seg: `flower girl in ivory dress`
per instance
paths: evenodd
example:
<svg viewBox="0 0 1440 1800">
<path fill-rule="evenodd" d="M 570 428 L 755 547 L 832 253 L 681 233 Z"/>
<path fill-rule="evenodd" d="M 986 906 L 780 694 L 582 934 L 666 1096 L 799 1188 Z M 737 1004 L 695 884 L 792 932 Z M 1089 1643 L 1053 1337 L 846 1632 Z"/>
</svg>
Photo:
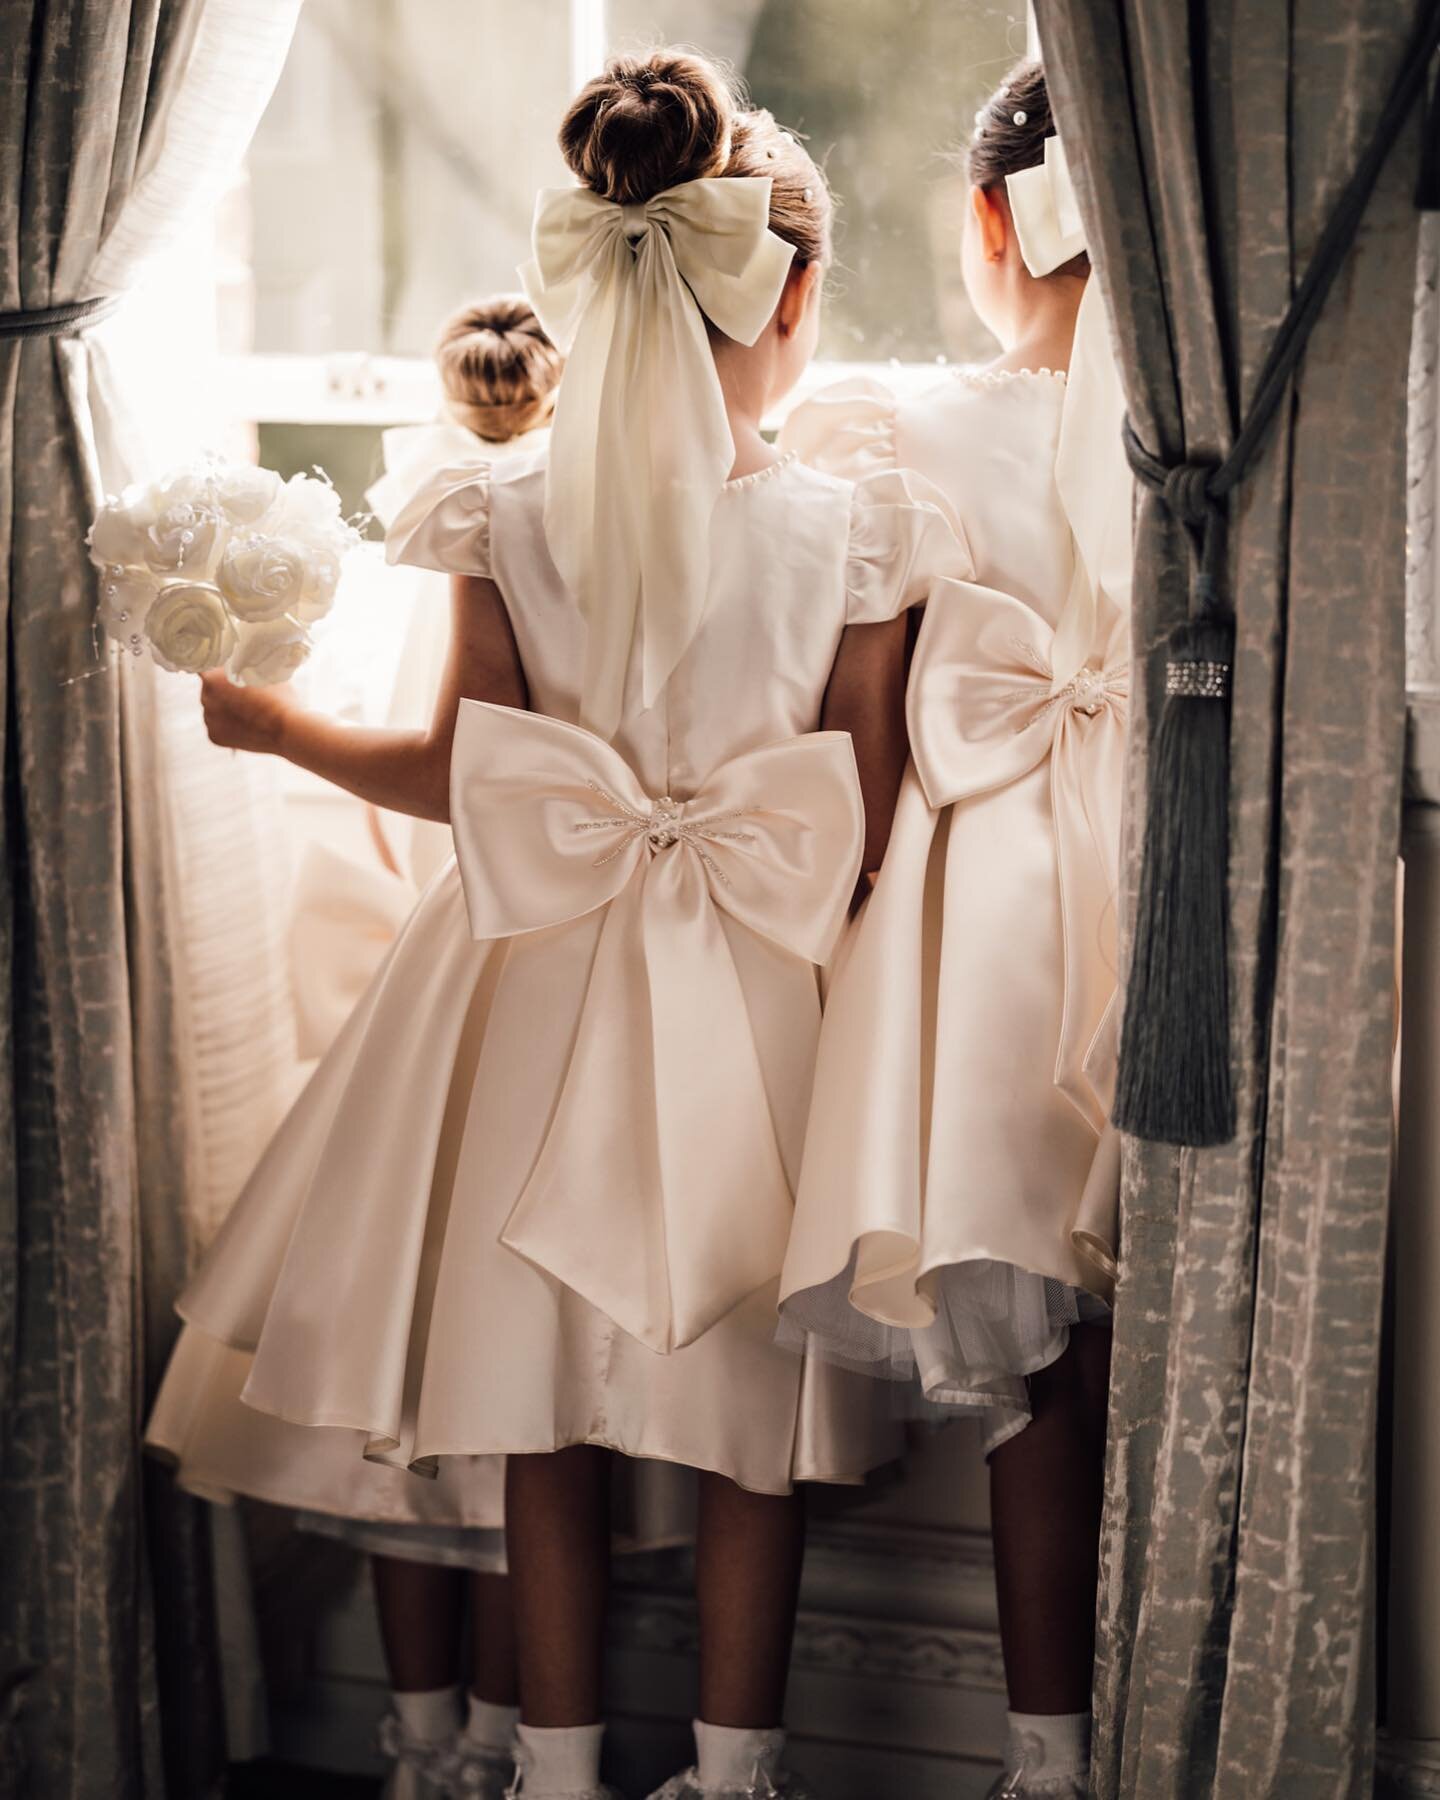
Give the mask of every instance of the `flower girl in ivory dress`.
<svg viewBox="0 0 1440 1800">
<path fill-rule="evenodd" d="M 1041 70 L 1021 65 L 982 111 L 968 161 L 972 187 L 964 244 L 967 287 L 1005 352 L 987 372 L 957 371 L 940 386 L 902 403 L 871 383 L 845 383 L 796 411 L 784 440 L 817 466 L 854 476 L 901 464 L 928 474 L 954 504 L 978 566 L 974 584 L 949 585 L 928 607 L 915 648 L 907 701 L 912 750 L 885 862 L 829 994 L 796 1218 L 782 1283 L 783 1331 L 851 1366 L 918 1379 L 932 1401 L 986 1410 L 1002 1635 L 1013 1714 L 1004 1794 L 1083 1794 L 1085 1785 L 1119 1154 L 1107 1117 L 1112 1081 L 1118 824 L 1127 702 L 1131 482 L 1120 445 L 1123 401 Z"/>
<path fill-rule="evenodd" d="M 147 1447 L 174 1463 L 181 1484 L 210 1497 L 246 1496 L 301 1507 L 300 1524 L 371 1553 L 380 1630 L 392 1679 L 392 1709 L 380 1737 L 393 1766 L 384 1800 L 425 1800 L 452 1793 L 497 1800 L 509 1780 L 516 1722 L 514 1649 L 503 1549 L 503 1461 L 498 1458 L 448 1458 L 435 1482 L 363 1457 L 364 1437 L 355 1431 L 307 1430 L 241 1404 L 249 1355 L 208 1335 L 198 1317 L 183 1332 L 148 1425 Z M 386 472 L 366 496 L 384 524 L 437 469 L 467 464 L 481 476 L 492 461 L 543 450 L 563 363 L 525 299 L 511 295 L 468 304 L 443 325 L 436 354 L 446 405 L 445 420 L 385 433 Z M 394 930 L 389 914 L 365 905 L 364 869 L 334 857 L 313 865 L 298 908 L 297 998 L 310 1036 L 323 1031 L 327 1048 L 339 997 L 361 993 Z M 240 689 L 217 675 L 202 683 L 207 726 L 216 742 L 232 749 L 277 750 L 309 729 L 322 739 L 335 728 L 297 713 L 289 688 Z M 431 595 L 420 593 L 396 685 L 394 720 L 432 710 L 444 675 L 446 620 Z M 667 1471 L 657 1470 L 623 1489 L 619 1541 L 652 1547 L 689 1532 L 689 1498 Z M 252 1183 L 226 1232 L 231 1270 L 249 1233 L 274 1234 L 275 1222 L 253 1223 L 271 1204 Z M 449 825 L 412 817 L 435 841 L 411 840 L 407 862 L 433 869 L 449 852 Z M 335 748 L 365 754 L 367 739 L 337 732 Z M 466 1680 L 461 1673 L 462 1625 L 468 1612 L 471 1665 Z M 444 578 L 416 572 L 422 585 Z"/>
<path fill-rule="evenodd" d="M 368 504 L 386 530 L 420 485 L 444 467 L 533 454 L 545 448 L 564 361 L 522 294 L 503 294 L 463 305 L 442 325 L 434 355 L 443 394 L 442 417 L 429 423 L 388 429 L 382 437 L 385 472 L 365 493 Z M 446 577 L 413 570 L 418 592 L 393 689 L 390 724 L 413 726 L 429 720 L 442 679 L 448 647 L 448 613 L 441 601 Z M 453 850 L 448 826 L 415 818 L 402 849 L 402 865 L 423 886 Z"/>
<path fill-rule="evenodd" d="M 766 444 L 759 422 L 812 354 L 829 239 L 829 193 L 809 156 L 700 58 L 659 53 L 613 66 L 574 102 L 560 141 L 580 185 L 540 196 L 527 286 L 540 319 L 569 357 L 547 457 L 444 472 L 404 507 L 388 538 L 393 558 L 454 575 L 454 649 L 434 728 L 407 738 L 289 720 L 277 747 L 375 801 L 451 819 L 457 847 L 252 1179 L 244 1235 L 225 1234 L 181 1301 L 185 1317 L 248 1360 L 244 1403 L 303 1430 L 360 1433 L 367 1457 L 443 1478 L 457 1456 L 508 1455 L 506 1513 L 523 1716 L 518 1787 L 528 1800 L 600 1795 L 601 1671 L 612 1452 L 700 1470 L 697 1563 L 702 1646 L 697 1767 L 666 1785 L 666 1795 L 802 1794 L 781 1766 L 783 1693 L 804 1536 L 800 1481 L 856 1482 L 896 1449 L 881 1384 L 777 1347 L 773 1329 L 819 1028 L 819 972 L 840 934 L 861 867 L 877 867 L 903 763 L 904 610 L 971 565 L 928 484 L 888 469 L 854 482 L 810 469 Z"/>
</svg>

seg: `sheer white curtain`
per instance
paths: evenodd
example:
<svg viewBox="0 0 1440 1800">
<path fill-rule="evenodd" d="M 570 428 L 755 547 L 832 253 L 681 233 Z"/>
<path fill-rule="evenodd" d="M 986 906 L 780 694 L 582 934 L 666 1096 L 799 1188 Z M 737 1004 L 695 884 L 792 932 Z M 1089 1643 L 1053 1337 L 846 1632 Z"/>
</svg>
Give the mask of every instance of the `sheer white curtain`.
<svg viewBox="0 0 1440 1800">
<path fill-rule="evenodd" d="M 302 0 L 206 0 L 175 53 L 185 59 L 161 127 L 152 134 L 139 176 L 100 248 L 87 291 L 128 296 L 118 313 L 90 336 L 91 407 L 101 478 L 111 491 L 216 442 L 223 423 L 216 405 L 213 213 L 236 171 L 282 70 Z M 177 987 L 185 1009 L 186 1091 L 194 1148 L 183 1229 L 191 1263 L 213 1235 L 288 1101 L 296 1066 L 287 945 L 289 872 L 277 770 L 265 760 L 216 750 L 205 736 L 193 678 L 157 675 L 157 752 L 168 808 L 177 905 Z M 236 1515 L 217 1510 L 213 1538 L 227 1737 L 231 1757 L 244 1761 L 267 1748 L 266 1710 L 245 1544 Z"/>
<path fill-rule="evenodd" d="M 302 0 L 207 0 L 177 52 L 186 63 L 131 195 L 104 240 L 92 273 L 92 291 L 126 293 L 126 305 L 92 336 L 92 405 L 100 466 L 108 489 L 141 473 L 152 474 L 218 439 L 222 422 L 215 407 L 212 212 L 231 182 L 284 64 Z M 187 1199 L 187 1234 L 192 1256 L 209 1241 L 282 1110 L 293 1080 L 294 1036 L 286 947 L 288 872 L 276 770 L 263 760 L 215 750 L 204 736 L 193 679 L 161 675 L 158 708 L 181 914 L 183 991 L 188 1010 L 190 1104 L 198 1153 Z"/>
</svg>

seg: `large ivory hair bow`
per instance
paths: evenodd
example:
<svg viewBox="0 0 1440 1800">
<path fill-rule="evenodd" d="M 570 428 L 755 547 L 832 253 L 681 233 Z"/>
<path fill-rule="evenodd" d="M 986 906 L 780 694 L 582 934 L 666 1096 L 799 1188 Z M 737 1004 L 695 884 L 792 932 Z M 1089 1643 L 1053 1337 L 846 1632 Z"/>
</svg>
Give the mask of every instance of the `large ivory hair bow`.
<svg viewBox="0 0 1440 1800">
<path fill-rule="evenodd" d="M 464 701 L 452 758 L 452 820 L 471 928 L 477 939 L 511 938 L 605 910 L 570 1062 L 543 1147 L 500 1239 L 660 1353 L 688 1344 L 782 1269 L 793 1207 L 747 1005 L 720 912 L 811 964 L 826 960 L 843 926 L 862 856 L 863 810 L 850 740 L 845 733 L 815 733 L 745 754 L 720 767 L 687 801 L 648 795 L 620 754 L 591 733 L 543 716 Z"/>
<path fill-rule="evenodd" d="M 1044 162 L 1006 177 L 1007 194 L 1023 260 L 1032 276 L 1044 277 L 1087 249 L 1087 242 L 1063 143 L 1056 134 L 1045 139 Z"/>
<path fill-rule="evenodd" d="M 1013 596 L 970 584 L 945 581 L 933 593 L 922 624 L 907 703 L 913 758 L 926 798 L 935 809 L 1000 788 L 1049 760 L 1052 831 L 1059 872 L 1064 968 L 1063 1016 L 1054 1075 L 1055 1082 L 1098 1133 L 1105 1125 L 1113 1089 L 1114 1034 L 1107 1024 L 1117 980 L 1115 904 L 1129 683 L 1128 619 L 1109 606 L 1078 670 L 1057 687 L 1054 666 L 1056 634 L 1035 610 Z"/>
<path fill-rule="evenodd" d="M 708 591 L 710 526 L 715 504 L 733 465 L 734 447 L 705 322 L 743 344 L 754 343 L 774 312 L 795 252 L 768 228 L 771 181 L 765 178 L 708 178 L 680 184 L 639 205 L 620 206 L 584 188 L 541 192 L 534 221 L 533 260 L 521 273 L 533 308 L 568 360 L 555 415 L 545 507 L 545 534 L 556 565 L 589 626 L 581 721 L 608 741 L 620 721 L 631 649 L 638 628 L 642 639 L 642 703 L 649 707 L 699 629 Z"/>
</svg>

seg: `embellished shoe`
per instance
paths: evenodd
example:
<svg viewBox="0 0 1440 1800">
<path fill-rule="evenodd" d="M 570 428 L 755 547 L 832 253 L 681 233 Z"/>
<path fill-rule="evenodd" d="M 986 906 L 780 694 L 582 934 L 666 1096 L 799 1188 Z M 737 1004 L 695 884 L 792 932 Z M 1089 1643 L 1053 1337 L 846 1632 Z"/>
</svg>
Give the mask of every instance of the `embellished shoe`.
<svg viewBox="0 0 1440 1800">
<path fill-rule="evenodd" d="M 600 1786 L 561 1796 L 554 1796 L 552 1800 L 625 1800 L 618 1791 L 608 1786 Z M 523 1800 L 524 1790 L 523 1771 L 516 1765 L 510 1786 L 503 1790 L 503 1800 Z"/>
<path fill-rule="evenodd" d="M 1076 1800 L 1087 1800 L 1088 1783 L 1072 1776 L 1042 1777 L 1027 1778 L 1023 1769 L 1012 1775 L 1002 1775 L 987 1793 L 987 1800 Z"/>
<path fill-rule="evenodd" d="M 692 1768 L 676 1776 L 650 1796 L 650 1800 L 817 1800 L 813 1791 L 796 1776 L 779 1770 L 773 1778 L 758 1766 L 749 1784 L 743 1787 L 719 1789 L 703 1789 L 699 1784 L 698 1770 Z"/>
<path fill-rule="evenodd" d="M 450 1800 L 504 1800 L 515 1772 L 515 1759 L 511 1753 L 478 1743 L 462 1730 L 447 1748 L 443 1766 L 444 1792 Z"/>
<path fill-rule="evenodd" d="M 448 1768 L 455 1749 L 452 1738 L 437 1742 L 418 1739 L 407 1733 L 399 1717 L 390 1712 L 381 1722 L 377 1732 L 377 1744 L 382 1754 L 392 1762 L 393 1766 L 381 1790 L 380 1800 L 449 1800 Z"/>
</svg>

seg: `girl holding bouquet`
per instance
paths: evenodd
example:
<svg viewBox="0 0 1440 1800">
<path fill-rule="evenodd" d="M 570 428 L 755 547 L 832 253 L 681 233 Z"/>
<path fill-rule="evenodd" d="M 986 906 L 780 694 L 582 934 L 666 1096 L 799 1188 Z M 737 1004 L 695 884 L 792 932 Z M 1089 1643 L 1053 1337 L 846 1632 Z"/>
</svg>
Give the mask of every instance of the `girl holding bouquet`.
<svg viewBox="0 0 1440 1800">
<path fill-rule="evenodd" d="M 381 1747 L 393 1763 L 385 1800 L 430 1800 L 452 1792 L 497 1800 L 510 1778 L 516 1722 L 514 1648 L 503 1549 L 503 1464 L 498 1458 L 450 1458 L 439 1480 L 427 1483 L 383 1464 L 364 1461 L 356 1434 L 301 1430 L 240 1403 L 248 1359 L 187 1326 L 149 1422 L 148 1446 L 174 1462 L 181 1482 L 217 1499 L 239 1494 L 300 1507 L 301 1525 L 370 1553 L 381 1632 L 392 1682 L 391 1712 L 381 1731 Z M 386 473 L 366 498 L 386 522 L 436 469 L 468 462 L 482 475 L 498 457 L 532 454 L 543 447 L 563 362 L 522 297 L 499 296 L 462 307 L 442 328 L 436 354 L 447 411 L 442 420 L 385 434 Z M 241 685 L 219 670 L 203 677 L 203 701 L 211 737 L 231 749 L 271 750 L 301 718 L 287 687 Z M 397 678 L 397 710 L 414 711 L 440 687 L 445 654 L 445 620 L 422 593 Z M 649 1484 L 643 1516 L 628 1514 L 624 1530 L 651 1546 L 681 1532 L 684 1497 Z M 278 483 L 263 470 L 236 471 L 232 483 L 240 497 Z M 412 844 L 412 860 L 443 860 L 438 847 Z M 331 931 L 326 956 L 355 959 L 355 946 L 335 945 Z M 243 1204 L 230 1231 L 237 1242 L 246 1228 Z M 471 1667 L 460 1667 L 467 1623 Z M 449 840 L 448 826 L 415 824 Z"/>
</svg>

